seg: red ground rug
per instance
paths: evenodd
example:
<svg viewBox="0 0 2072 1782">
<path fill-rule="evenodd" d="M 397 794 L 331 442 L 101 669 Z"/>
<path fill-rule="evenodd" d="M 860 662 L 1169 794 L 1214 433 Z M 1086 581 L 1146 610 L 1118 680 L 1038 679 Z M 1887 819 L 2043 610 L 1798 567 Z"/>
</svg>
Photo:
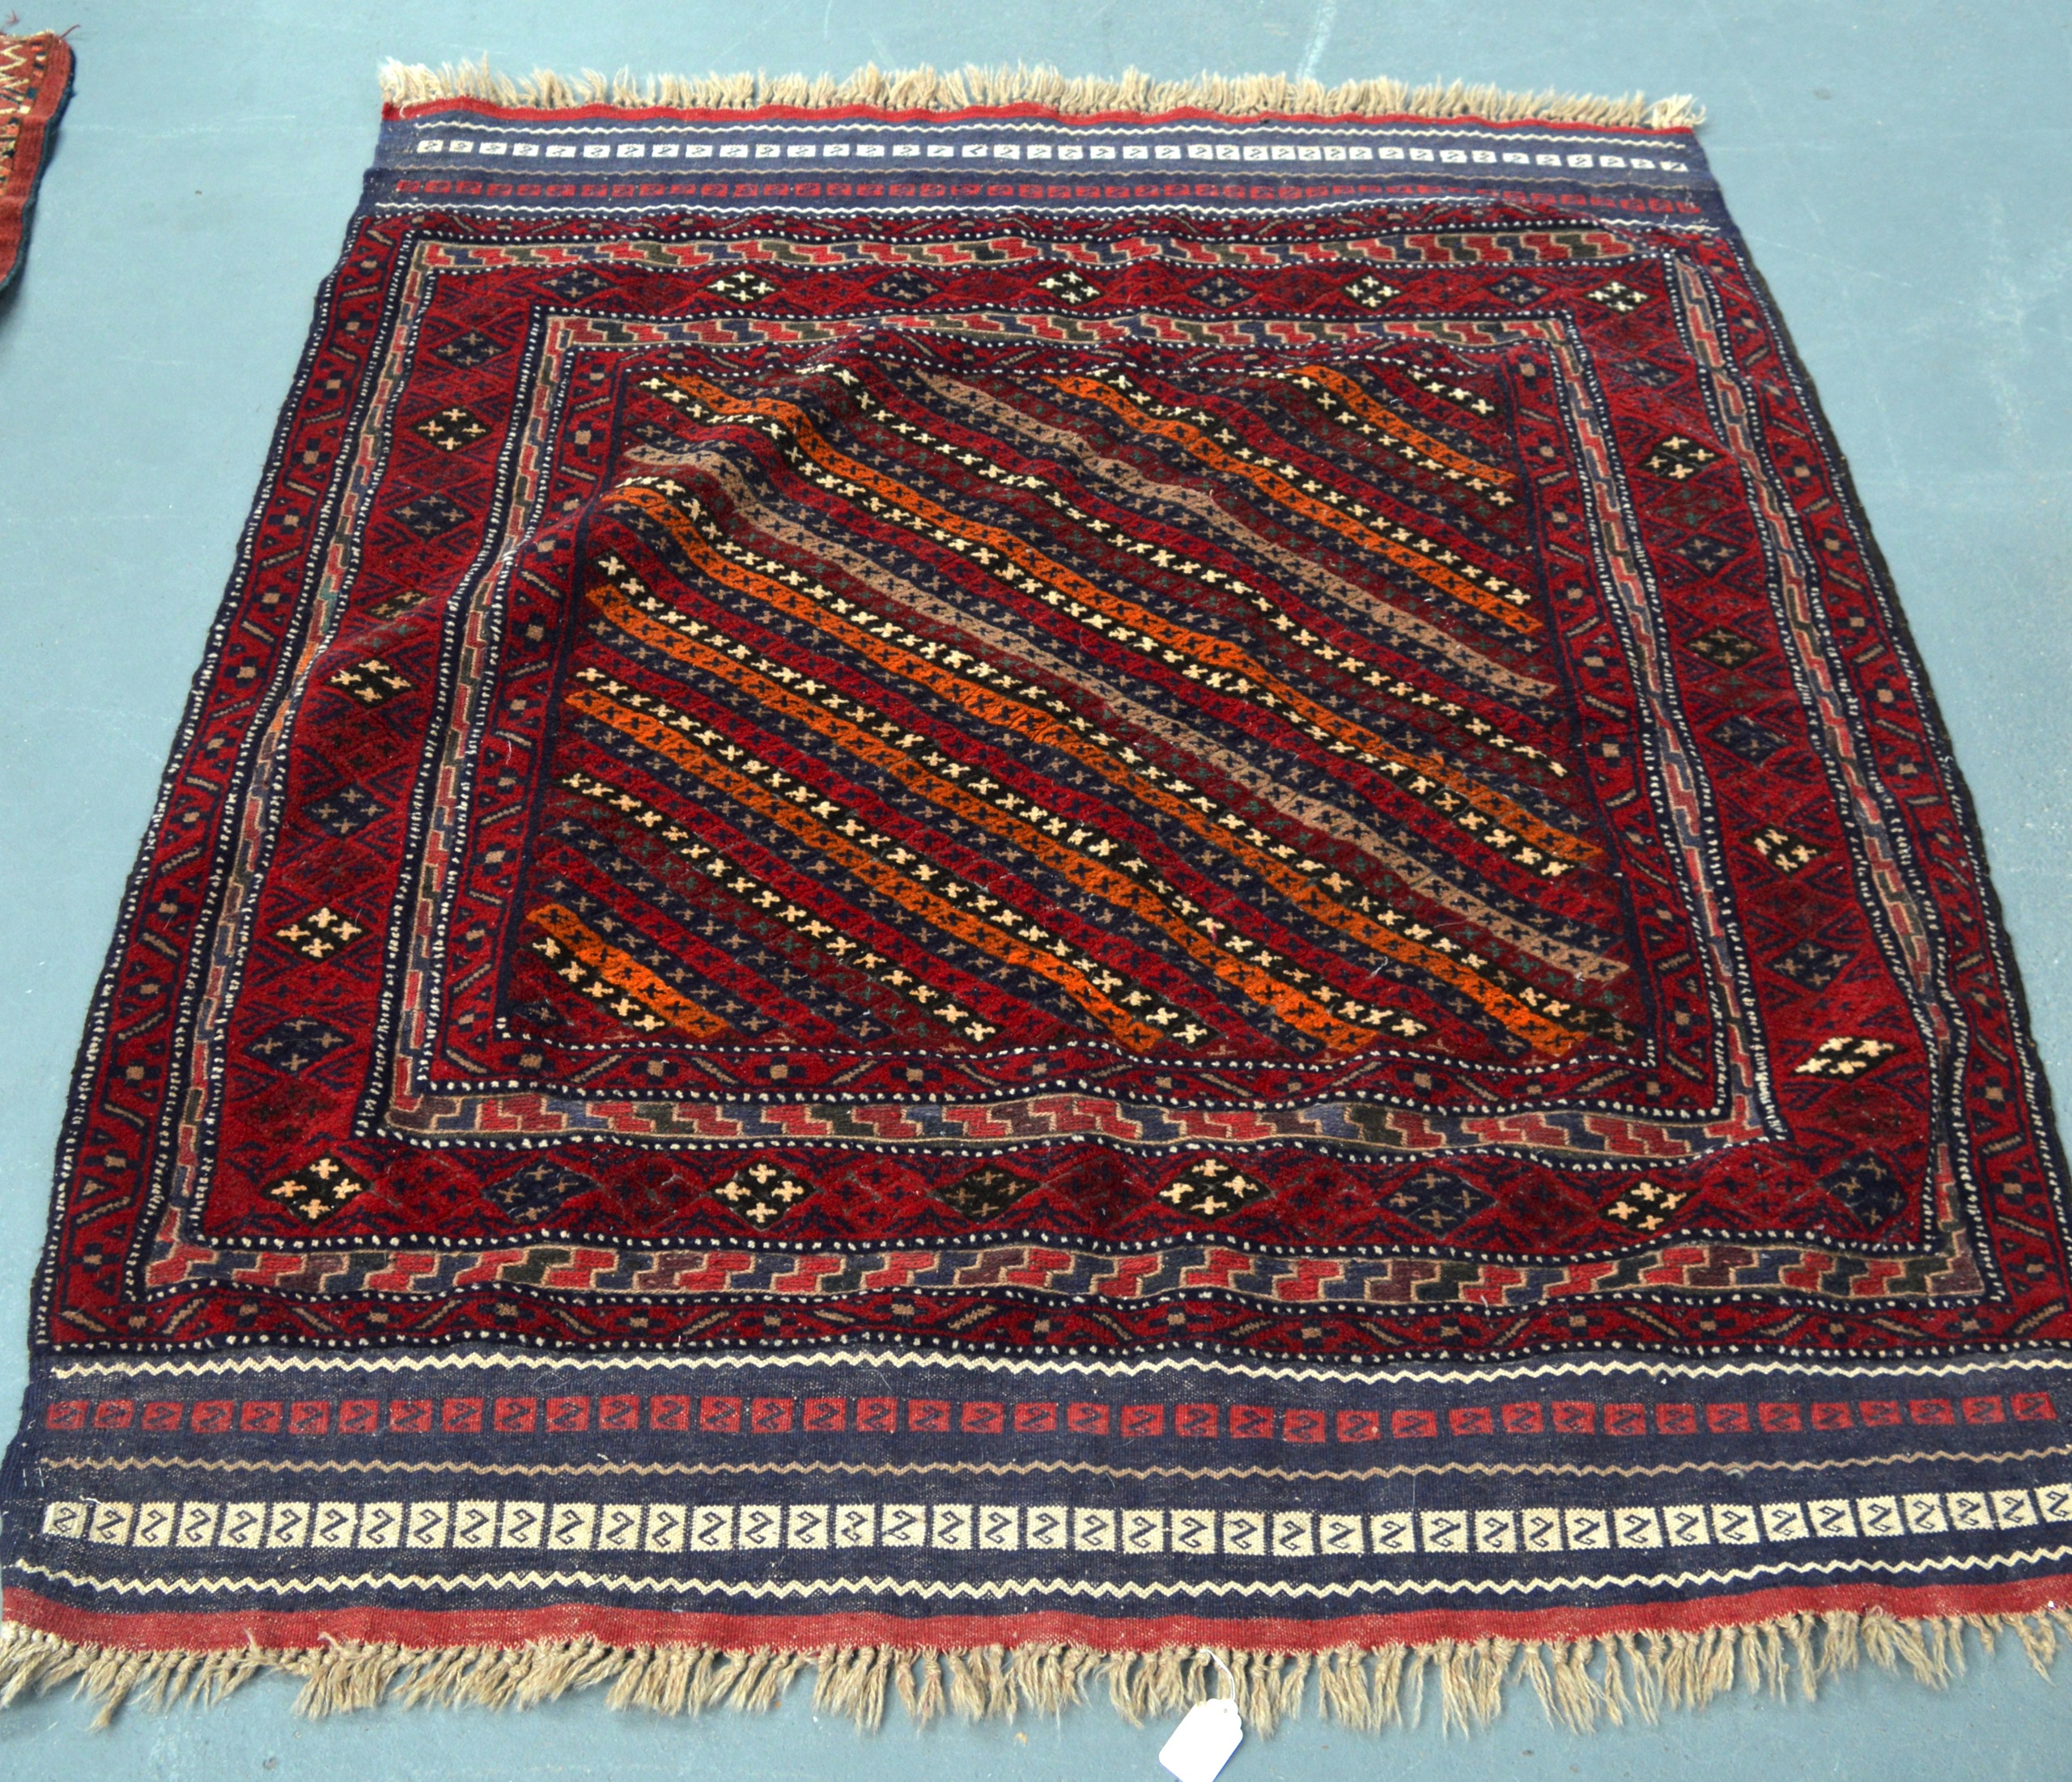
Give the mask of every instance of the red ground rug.
<svg viewBox="0 0 2072 1782">
<path fill-rule="evenodd" d="M 266 1667 L 303 1674 L 313 1708 L 420 1696 L 523 1702 L 588 1682 L 658 1708 L 771 1701 L 809 1664 L 824 1706 L 1002 1712 L 1104 1688 L 1140 1715 L 1234 1681 L 1255 1719 L 1318 1699 L 1356 1725 L 1394 1717 L 1429 1664 L 1450 1713 L 1480 1716 L 1521 1677 L 1572 1721 L 1874 1657 L 1938 1674 L 1967 1616 L 2008 1617 L 2044 1659 L 2072 1559 L 2065 1180 L 1964 791 L 1839 458 L 1703 160 L 1688 107 L 1242 82 L 1098 87 L 1031 75 L 586 91 L 398 69 L 364 201 L 322 300 L 90 1018 L 35 1309 L 35 1380 L 6 1475 L 3 1665 L 10 1685 L 216 1689 Z"/>
<path fill-rule="evenodd" d="M 30 36 L 0 35 L 0 292 L 7 289 L 19 274 L 26 244 L 30 215 L 50 150 L 50 138 L 70 93 L 74 62 L 68 42 L 60 34 L 45 33 Z"/>
</svg>

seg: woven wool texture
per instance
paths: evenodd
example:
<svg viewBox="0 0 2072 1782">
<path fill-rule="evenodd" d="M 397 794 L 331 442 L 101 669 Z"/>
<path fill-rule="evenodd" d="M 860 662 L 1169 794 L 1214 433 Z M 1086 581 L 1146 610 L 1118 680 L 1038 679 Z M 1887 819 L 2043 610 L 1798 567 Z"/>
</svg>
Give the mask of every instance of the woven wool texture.
<svg viewBox="0 0 2072 1782">
<path fill-rule="evenodd" d="M 1316 1704 L 1377 1727 L 1430 1687 L 1464 1724 L 1523 1681 L 1572 1725 L 1874 1660 L 1947 1676 L 1962 1625 L 2010 1625 L 2048 1662 L 2072 1522 L 2062 1175 L 1964 793 L 1838 456 L 1705 165 L 1690 104 L 1251 81 L 1072 83 L 1031 70 L 643 83 L 393 68 L 378 159 L 316 319 L 90 1019 L 36 1303 L 32 1400 L 7 1469 L 2 1687 L 216 1693 L 267 1667 L 299 1673 L 317 1711 L 401 1698 L 520 1703 L 597 1683 L 622 1706 L 763 1705 L 811 1665 L 822 1704 L 860 1718 L 1060 1707 L 1099 1683 L 1134 1716 L 1233 1686 L 1255 1724 Z"/>
<path fill-rule="evenodd" d="M 62 36 L 46 33 L 27 36 L 0 35 L 0 291 L 5 291 L 19 274 L 37 188 L 49 158 L 51 134 L 70 94 L 74 65 L 70 48 Z"/>
</svg>

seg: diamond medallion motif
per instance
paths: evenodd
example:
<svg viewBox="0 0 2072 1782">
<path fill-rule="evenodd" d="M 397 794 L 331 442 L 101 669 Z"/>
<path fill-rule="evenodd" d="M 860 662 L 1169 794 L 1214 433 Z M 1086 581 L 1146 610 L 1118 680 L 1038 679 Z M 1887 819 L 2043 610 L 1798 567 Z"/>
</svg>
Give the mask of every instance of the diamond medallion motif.
<svg viewBox="0 0 2072 1782">
<path fill-rule="evenodd" d="M 1615 279 L 1585 294 L 1588 299 L 1622 316 L 1629 314 L 1650 300 L 1649 295 Z"/>
<path fill-rule="evenodd" d="M 1066 269 L 1048 275 L 1037 282 L 1039 287 L 1062 302 L 1076 306 L 1093 300 L 1101 295 L 1101 287 L 1073 269 Z"/>
<path fill-rule="evenodd" d="M 611 281 L 588 266 L 578 266 L 546 282 L 546 287 L 566 302 L 579 303 L 607 286 Z"/>
<path fill-rule="evenodd" d="M 267 1195 L 314 1225 L 329 1218 L 366 1190 L 369 1184 L 339 1159 L 326 1153 L 269 1187 Z"/>
<path fill-rule="evenodd" d="M 427 541 L 447 532 L 465 522 L 470 517 L 465 510 L 442 494 L 427 494 L 395 508 L 397 518 L 417 537 Z"/>
<path fill-rule="evenodd" d="M 1718 459 L 1719 452 L 1680 434 L 1667 436 L 1643 461 L 1643 469 L 1673 482 L 1688 481 Z"/>
<path fill-rule="evenodd" d="M 974 1225 L 984 1225 L 996 1220 L 1038 1185 L 1033 1180 L 989 1164 L 970 1171 L 940 1191 L 941 1198 Z"/>
<path fill-rule="evenodd" d="M 465 409 L 456 405 L 441 409 L 416 423 L 413 431 L 431 444 L 449 454 L 489 436 L 491 429 Z"/>
<path fill-rule="evenodd" d="M 1863 1229 L 1875 1231 L 1887 1226 L 1904 1210 L 1909 1197 L 1905 1186 L 1882 1158 L 1865 1153 L 1821 1178 L 1819 1188 L 1838 1201 Z"/>
<path fill-rule="evenodd" d="M 1189 294 L 1199 301 L 1220 308 L 1229 308 L 1248 300 L 1251 295 L 1250 288 L 1238 281 L 1225 275 L 1220 274 L 1191 287 Z"/>
<path fill-rule="evenodd" d="M 1717 666 L 1730 670 L 1739 668 L 1760 653 L 1757 645 L 1743 635 L 1722 626 L 1712 626 L 1692 639 L 1692 649 Z"/>
<path fill-rule="evenodd" d="M 319 826 L 340 838 L 348 838 L 386 813 L 387 805 L 360 787 L 347 785 L 313 802 L 308 808 L 312 820 Z"/>
<path fill-rule="evenodd" d="M 1263 1184 L 1220 1159 L 1205 1158 L 1191 1165 L 1159 1192 L 1158 1199 L 1189 1217 L 1212 1220 L 1222 1218 L 1256 1200 L 1267 1191 Z"/>
<path fill-rule="evenodd" d="M 753 303 L 771 294 L 777 288 L 767 280 L 750 270 L 743 268 L 713 281 L 706 287 L 715 295 L 736 303 L 744 304 Z"/>
<path fill-rule="evenodd" d="M 381 660 L 370 657 L 359 663 L 339 668 L 329 677 L 329 684 L 363 706 L 376 706 L 410 688 L 414 683 Z"/>
<path fill-rule="evenodd" d="M 491 1185 L 486 1191 L 487 1198 L 515 1223 L 522 1225 L 540 1224 L 555 1216 L 567 1203 L 581 1194 L 598 1191 L 599 1185 L 592 1177 L 562 1165 L 545 1159 L 535 1160 Z"/>
<path fill-rule="evenodd" d="M 469 329 L 435 350 L 437 356 L 462 369 L 473 369 L 486 364 L 506 350 L 478 330 Z"/>
<path fill-rule="evenodd" d="M 1512 274 L 1497 281 L 1489 288 L 1508 303 L 1521 307 L 1529 306 L 1548 295 L 1546 287 L 1519 274 Z"/>
<path fill-rule="evenodd" d="M 939 288 L 936 282 L 911 269 L 903 269 L 874 282 L 869 288 L 872 294 L 897 303 L 911 304 L 920 303 L 937 295 Z"/>
<path fill-rule="evenodd" d="M 1380 307 L 1402 294 L 1400 288 L 1369 274 L 1353 279 L 1344 286 L 1345 295 L 1364 307 L 1372 308 Z"/>
<path fill-rule="evenodd" d="M 325 905 L 275 931 L 275 938 L 308 959 L 319 962 L 329 959 L 366 933 L 364 927 Z"/>
<path fill-rule="evenodd" d="M 1395 1186 L 1384 1198 L 1384 1205 L 1400 1217 L 1432 1236 L 1446 1237 L 1494 1203 L 1493 1198 L 1452 1173 L 1434 1169 L 1421 1171 Z"/>
<path fill-rule="evenodd" d="M 714 1197 L 754 1228 L 762 1231 L 773 1226 L 813 1193 L 813 1186 L 801 1182 L 774 1163 L 759 1159 L 712 1189 Z"/>
<path fill-rule="evenodd" d="M 295 1016 L 276 1025 L 246 1048 L 248 1057 L 295 1076 L 348 1044 L 347 1036 L 335 1026 L 310 1016 Z"/>
<path fill-rule="evenodd" d="M 1810 940 L 1802 940 L 1785 953 L 1773 961 L 1771 968 L 1810 991 L 1824 990 L 1848 965 L 1849 956 Z"/>
<path fill-rule="evenodd" d="M 1685 1193 L 1644 1179 L 1624 1189 L 1604 1209 L 1604 1216 L 1628 1231 L 1646 1237 L 1662 1230 L 1690 1197 Z"/>
</svg>

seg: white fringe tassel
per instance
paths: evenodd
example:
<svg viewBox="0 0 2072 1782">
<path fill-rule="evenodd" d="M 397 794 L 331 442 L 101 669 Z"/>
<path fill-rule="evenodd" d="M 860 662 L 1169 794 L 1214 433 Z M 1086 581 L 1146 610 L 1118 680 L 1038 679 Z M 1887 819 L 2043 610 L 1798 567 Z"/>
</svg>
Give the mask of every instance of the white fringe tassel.
<svg viewBox="0 0 2072 1782">
<path fill-rule="evenodd" d="M 711 1708 L 773 1709 L 804 1669 L 815 1668 L 813 1709 L 876 1729 L 894 1694 L 917 1726 L 948 1712 L 973 1720 L 1063 1712 L 1105 1681 L 1112 1705 L 1132 1725 L 1173 1715 L 1209 1696 L 1232 1695 L 1251 1729 L 1263 1735 L 1306 1706 L 1363 1733 L 1417 1724 L 1433 1691 L 1443 1730 L 1477 1731 L 1499 1715 L 1507 1686 L 1528 1683 L 1551 1719 L 1577 1733 L 1705 1704 L 1736 1686 L 1781 1700 L 1792 1687 L 1811 1700 L 1823 1679 L 1870 1661 L 1939 1689 L 1964 1671 L 1967 1631 L 1990 1652 L 2002 1633 L 2018 1638 L 2037 1672 L 2048 1677 L 2061 1631 L 2072 1636 L 2072 1613 L 2055 1606 L 2032 1614 L 1900 1619 L 1878 1610 L 1799 1614 L 1742 1626 L 1522 1644 L 1499 1639 L 1301 1653 L 1182 1648 L 1120 1654 L 1068 1643 L 937 1650 L 892 1646 L 738 1650 L 699 1645 L 615 1645 L 590 1639 L 433 1648 L 333 1640 L 313 1648 L 145 1652 L 74 1641 L 14 1625 L 0 1627 L 0 1707 L 67 1683 L 99 1708 L 94 1725 L 104 1727 L 131 1696 L 155 1709 L 182 1700 L 213 1704 L 261 1673 L 287 1674 L 303 1680 L 295 1712 L 317 1717 L 381 1704 L 526 1708 L 578 1689 L 606 1687 L 608 1706 L 676 1714 Z"/>
<path fill-rule="evenodd" d="M 389 61 L 380 71 L 384 100 L 397 108 L 469 97 L 507 106 L 550 110 L 592 105 L 680 109 L 745 109 L 777 104 L 811 109 L 863 104 L 893 110 L 955 111 L 970 107 L 1034 104 L 1068 117 L 1119 110 L 1156 113 L 1185 108 L 1237 116 L 1414 116 L 1690 128 L 1702 121 L 1703 112 L 1688 95 L 1649 101 L 1638 93 L 1620 97 L 1514 91 L 1456 82 L 1415 86 L 1383 77 L 1332 86 L 1282 75 L 1202 75 L 1191 81 L 1160 82 L 1135 69 L 1116 78 L 1065 76 L 1054 67 L 1018 66 L 939 71 L 928 66 L 889 72 L 868 65 L 839 83 L 828 75 L 711 74 L 701 78 L 661 74 L 641 82 L 625 70 L 614 77 L 589 70 L 574 80 L 544 69 L 518 81 L 493 70 L 486 57 L 481 63 L 431 66 Z"/>
</svg>

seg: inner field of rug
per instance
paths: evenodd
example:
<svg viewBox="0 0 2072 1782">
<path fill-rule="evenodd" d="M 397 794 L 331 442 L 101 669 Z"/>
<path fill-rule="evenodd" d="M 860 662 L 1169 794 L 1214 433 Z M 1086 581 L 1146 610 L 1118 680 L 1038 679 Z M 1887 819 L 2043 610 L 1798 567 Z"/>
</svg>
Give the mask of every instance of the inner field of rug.
<svg viewBox="0 0 2072 1782">
<path fill-rule="evenodd" d="M 560 788 L 532 859 L 526 921 L 580 924 L 545 909 L 618 834 L 592 810 L 634 774 L 662 804 L 621 814 L 653 836 L 653 809 L 743 860 L 748 891 L 704 861 L 656 869 L 689 909 L 642 913 L 698 1008 L 631 1016 L 558 995 L 546 948 L 507 992 L 543 1046 L 616 1045 L 657 1020 L 691 1041 L 855 1055 L 1024 1050 L 1249 1063 L 1316 1063 L 1409 1042 L 1450 1063 L 1547 1059 L 1619 1036 L 1639 1015 L 1599 822 L 1557 721 L 1523 538 L 1501 532 L 1518 473 L 1383 365 L 1150 384 L 1116 365 L 1019 375 L 872 370 L 856 356 L 768 381 L 669 371 L 631 376 L 618 472 L 583 543 L 588 634 L 575 650 L 551 776 Z M 748 931 L 766 883 L 788 902 L 818 893 L 826 925 L 764 957 L 737 997 L 698 929 L 712 911 Z M 686 743 L 660 748 L 623 713 L 647 702 Z M 803 804 L 783 796 L 789 783 L 826 795 Z"/>
<path fill-rule="evenodd" d="M 1583 528 L 1624 497 L 1576 432 L 1579 396 L 1536 312 L 1565 297 L 1615 324 L 1676 294 L 1653 268 L 1486 269 L 1473 295 L 1522 318 L 1466 346 L 1358 259 L 1261 270 L 1212 240 L 1102 261 L 1074 244 L 1027 240 L 1000 269 L 879 241 L 836 269 L 802 274 L 748 253 L 686 277 L 680 250 L 556 256 L 510 301 L 507 278 L 426 278 L 374 498 L 384 529 L 353 580 L 349 621 L 312 664 L 287 757 L 294 797 L 256 914 L 258 962 L 329 991 L 287 1015 L 248 991 L 231 1008 L 225 1109 L 257 1142 L 219 1149 L 202 1216 L 211 1234 L 558 1232 L 707 1242 L 772 1233 L 798 1246 L 1008 1229 L 1104 1241 L 1159 1241 L 1210 1227 L 1233 1241 L 1561 1253 L 1657 1237 L 1704 1216 L 1856 1236 L 1903 1220 L 1927 1139 L 1892 1097 L 1913 1064 L 1884 1039 L 1826 1035 L 1784 1095 L 1841 1130 L 1833 1160 L 1781 1182 L 1735 1168 L 1725 1143 L 1766 1136 L 1744 1043 L 1739 888 L 1701 870 L 1665 785 L 1663 651 L 1713 699 L 1711 792 L 1768 815 L 1791 733 L 1783 663 L 1756 639 L 1764 575 L 1743 475 L 1657 392 L 1674 373 L 1645 357 L 1611 362 L 1638 421 L 1638 510 L 1597 523 L 1642 528 L 1669 608 L 1624 613 Z M 860 1136 L 911 1132 L 911 1152 L 731 1146 L 718 1160 L 609 1142 L 461 1179 L 438 1148 L 393 1156 L 378 1177 L 296 1135 L 379 1108 L 395 1131 L 442 1132 L 478 1095 L 624 1105 L 689 1133 L 706 1105 L 824 1103 Z M 1802 832 L 1751 826 L 1771 994 L 1893 998 L 1875 950 L 1849 940 Z M 356 1042 L 384 969 L 378 873 L 442 740 L 468 764 L 446 824 L 458 843 L 399 910 L 427 949 L 370 1058 Z M 1509 1173 L 1500 1148 L 1577 1103 L 1631 1112 L 1664 1162 L 1715 1156 L 1730 1198 L 1653 1177 Z M 928 1149 L 930 1110 L 997 1108 L 1003 1138 L 1034 1095 L 1127 1108 L 1136 1128 L 1033 1151 Z M 1159 1156 L 1144 1127 L 1180 1108 L 1250 1126 L 1250 1155 Z M 1482 1158 L 1376 1177 L 1433 1122 Z M 386 1101 L 363 1086 L 394 1046 Z M 1003 337 L 1034 304 L 1034 338 Z"/>
</svg>

